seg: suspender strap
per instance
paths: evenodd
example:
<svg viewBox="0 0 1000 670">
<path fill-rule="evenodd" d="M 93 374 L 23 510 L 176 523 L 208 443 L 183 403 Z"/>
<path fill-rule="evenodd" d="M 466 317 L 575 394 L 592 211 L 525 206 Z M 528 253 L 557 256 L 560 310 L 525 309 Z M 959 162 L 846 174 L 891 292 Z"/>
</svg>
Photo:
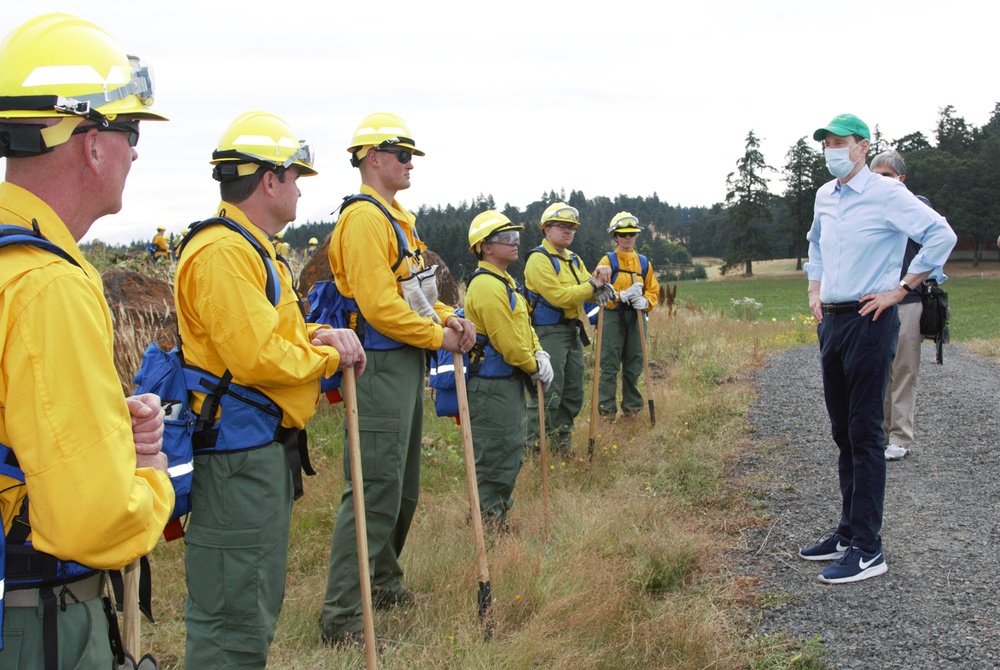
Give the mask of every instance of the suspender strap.
<svg viewBox="0 0 1000 670">
<path fill-rule="evenodd" d="M 283 445 L 285 454 L 293 480 L 293 499 L 298 500 L 304 493 L 302 478 L 303 471 L 308 477 L 316 474 L 311 465 L 308 453 L 308 438 L 305 430 L 299 429 L 280 428 L 276 439 Z"/>
</svg>

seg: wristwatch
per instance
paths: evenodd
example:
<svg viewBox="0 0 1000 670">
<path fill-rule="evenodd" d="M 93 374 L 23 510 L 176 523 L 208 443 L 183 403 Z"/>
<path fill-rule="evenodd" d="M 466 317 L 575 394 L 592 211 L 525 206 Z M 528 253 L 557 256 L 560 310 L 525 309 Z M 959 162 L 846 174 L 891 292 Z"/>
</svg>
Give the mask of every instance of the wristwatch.
<svg viewBox="0 0 1000 670">
<path fill-rule="evenodd" d="M 913 290 L 902 278 L 899 282 L 899 286 L 903 288 L 908 292 L 910 292 Z"/>
</svg>

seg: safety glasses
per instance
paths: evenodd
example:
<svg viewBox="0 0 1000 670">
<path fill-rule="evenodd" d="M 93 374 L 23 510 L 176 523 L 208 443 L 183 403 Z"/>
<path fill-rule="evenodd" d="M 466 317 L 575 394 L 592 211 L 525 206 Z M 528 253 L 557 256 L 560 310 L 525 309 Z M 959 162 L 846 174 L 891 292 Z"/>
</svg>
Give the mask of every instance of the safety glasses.
<svg viewBox="0 0 1000 670">
<path fill-rule="evenodd" d="M 411 162 L 413 154 L 412 151 L 405 149 L 388 149 L 376 148 L 375 151 L 381 153 L 386 153 L 395 154 L 398 161 L 402 164 L 407 164 Z"/>
<path fill-rule="evenodd" d="M 547 227 L 570 231 L 575 232 L 577 228 L 577 225 L 566 223 L 559 222 L 557 223 L 553 223 L 547 224 L 546 228 Z"/>
<path fill-rule="evenodd" d="M 625 237 L 630 238 L 638 236 L 636 232 L 616 232 L 615 235 L 617 237 Z"/>
<path fill-rule="evenodd" d="M 114 122 L 108 121 L 103 124 L 83 126 L 77 128 L 73 130 L 72 135 L 83 134 L 93 129 L 101 132 L 110 131 L 128 133 L 128 142 L 130 147 L 136 147 L 139 139 L 139 120 L 132 120 L 130 121 L 118 121 Z"/>
<path fill-rule="evenodd" d="M 485 243 L 495 243 L 510 246 L 515 246 L 519 244 L 520 235 L 518 230 L 504 230 L 495 233 L 486 240 Z"/>
</svg>

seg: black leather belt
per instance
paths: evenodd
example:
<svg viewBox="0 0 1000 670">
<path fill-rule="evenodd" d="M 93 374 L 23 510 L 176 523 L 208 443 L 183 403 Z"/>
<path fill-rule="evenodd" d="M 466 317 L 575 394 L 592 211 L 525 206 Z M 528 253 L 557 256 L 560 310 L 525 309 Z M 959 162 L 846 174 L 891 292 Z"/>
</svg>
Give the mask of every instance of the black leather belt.
<svg viewBox="0 0 1000 670">
<path fill-rule="evenodd" d="M 822 312 L 826 314 L 840 314 L 859 311 L 862 303 L 856 301 L 852 302 L 826 303 L 822 303 Z"/>
</svg>

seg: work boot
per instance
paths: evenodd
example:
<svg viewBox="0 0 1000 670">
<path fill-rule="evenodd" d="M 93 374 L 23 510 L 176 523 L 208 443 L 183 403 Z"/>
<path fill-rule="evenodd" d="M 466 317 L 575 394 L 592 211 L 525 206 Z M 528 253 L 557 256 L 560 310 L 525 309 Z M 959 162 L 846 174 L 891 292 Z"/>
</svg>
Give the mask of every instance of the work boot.
<svg viewBox="0 0 1000 670">
<path fill-rule="evenodd" d="M 415 594 L 399 583 L 398 589 L 373 587 L 371 592 L 372 598 L 373 609 L 377 611 L 387 611 L 397 607 L 407 608 L 415 604 L 416 600 Z"/>
</svg>

